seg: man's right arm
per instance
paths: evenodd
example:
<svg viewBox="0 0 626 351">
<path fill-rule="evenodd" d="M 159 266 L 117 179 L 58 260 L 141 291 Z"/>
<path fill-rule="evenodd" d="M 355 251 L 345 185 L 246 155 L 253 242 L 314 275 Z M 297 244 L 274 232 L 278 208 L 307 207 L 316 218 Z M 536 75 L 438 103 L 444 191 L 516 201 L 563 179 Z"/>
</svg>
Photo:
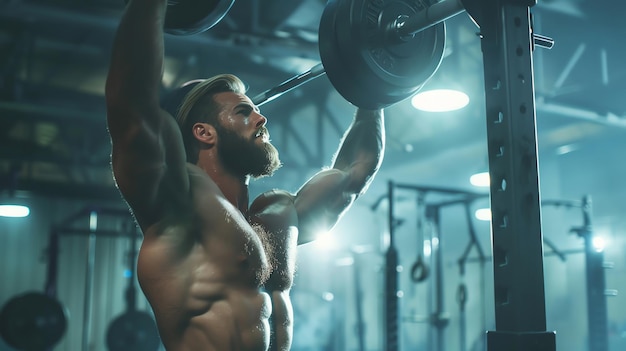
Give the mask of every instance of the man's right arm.
<svg viewBox="0 0 626 351">
<path fill-rule="evenodd" d="M 166 8 L 166 0 L 131 0 L 120 22 L 115 38 L 106 86 L 107 119 L 108 127 L 112 142 L 112 165 L 117 185 L 125 199 L 129 204 L 142 227 L 153 224 L 165 214 L 166 210 L 163 206 L 171 205 L 176 206 L 177 200 L 182 201 L 188 192 L 189 183 L 185 165 L 185 154 L 181 135 L 175 120 L 159 106 L 159 97 L 164 61 L 163 25 Z"/>
</svg>

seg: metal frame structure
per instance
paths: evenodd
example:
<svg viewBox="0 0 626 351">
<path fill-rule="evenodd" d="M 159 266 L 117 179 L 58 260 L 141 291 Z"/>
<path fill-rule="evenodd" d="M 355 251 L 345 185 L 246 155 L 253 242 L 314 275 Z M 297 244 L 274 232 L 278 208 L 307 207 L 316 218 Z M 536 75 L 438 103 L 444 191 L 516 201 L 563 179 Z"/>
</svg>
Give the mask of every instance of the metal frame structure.
<svg viewBox="0 0 626 351">
<path fill-rule="evenodd" d="M 491 199 L 495 310 L 496 330 L 487 332 L 488 351 L 516 350 L 556 351 L 555 333 L 546 331 L 545 297 L 543 269 L 543 256 L 536 128 L 536 118 L 534 88 L 532 24 L 529 7 L 536 5 L 534 1 L 506 0 L 489 0 L 481 2 L 473 1 L 463 3 L 468 12 L 480 27 L 481 43 L 483 52 L 489 170 L 491 182 L 490 195 Z"/>
<path fill-rule="evenodd" d="M 588 345 L 590 351 L 609 351 L 608 314 L 606 296 L 611 291 L 606 289 L 605 269 L 608 268 L 605 264 L 604 259 L 604 249 L 596 250 L 594 243 L 594 234 L 592 224 L 592 205 L 591 196 L 587 195 L 579 202 L 570 202 L 570 206 L 579 207 L 582 213 L 583 221 L 582 225 L 571 230 L 576 233 L 584 240 L 586 287 L 587 319 L 588 333 Z"/>
<path fill-rule="evenodd" d="M 55 235 L 87 235 L 87 241 L 86 263 L 84 293 L 83 312 L 83 327 L 81 337 L 81 350 L 88 351 L 90 347 L 92 319 L 92 300 L 94 281 L 94 274 L 96 243 L 98 236 L 124 237 L 129 233 L 121 233 L 117 230 L 103 229 L 99 229 L 98 224 L 99 217 L 120 218 L 130 224 L 130 228 L 134 228 L 134 221 L 128 210 L 115 208 L 108 208 L 97 206 L 87 206 L 64 220 L 53 228 Z M 76 222 L 84 218 L 88 218 L 88 228 L 77 227 Z M 136 229 L 132 232 L 138 233 Z"/>
<path fill-rule="evenodd" d="M 533 55 L 535 44 L 529 7 L 536 5 L 534 1 L 508 0 L 466 1 L 462 5 L 479 26 L 483 55 L 489 171 L 491 180 L 490 197 L 491 201 L 495 308 L 496 330 L 487 332 L 488 351 L 520 351 L 525 350 L 556 351 L 555 333 L 546 330 L 546 322 L 540 199 L 534 86 Z M 394 185 L 391 181 L 388 186 L 389 206 L 389 246 L 386 256 L 386 311 L 385 350 L 398 351 L 398 328 L 397 279 L 398 256 L 392 233 L 395 226 L 393 215 L 393 201 Z M 443 338 L 439 338 L 438 345 L 443 345 Z"/>
<path fill-rule="evenodd" d="M 433 193 L 452 197 L 445 201 L 424 204 L 425 219 L 433 226 L 433 236 L 440 243 L 442 234 L 440 230 L 441 223 L 440 212 L 441 208 L 458 204 L 463 204 L 467 205 L 475 200 L 487 197 L 489 195 L 458 189 L 408 184 L 389 181 L 387 196 L 389 205 L 388 216 L 388 244 L 385 256 L 385 288 L 384 293 L 385 307 L 384 312 L 385 328 L 383 337 L 385 351 L 399 351 L 399 331 L 398 282 L 398 270 L 399 260 L 398 253 L 395 243 L 395 230 L 399 223 L 394 214 L 395 189 L 418 192 L 418 198 L 424 199 L 427 194 Z M 444 332 L 449 322 L 445 309 L 443 279 L 443 259 L 438 244 L 431 248 L 431 256 L 434 284 L 432 300 L 434 301 L 434 308 L 430 310 L 427 319 L 436 329 L 433 349 L 441 351 L 445 350 L 445 337 Z M 470 226 L 470 237 L 476 238 Z"/>
<path fill-rule="evenodd" d="M 560 207 L 568 209 L 576 208 L 581 210 L 582 218 L 582 225 L 571 228 L 570 232 L 576 233 L 583 241 L 584 248 L 580 249 L 560 249 L 551 241 L 544 237 L 542 243 L 551 250 L 544 253 L 544 256 L 556 256 L 562 262 L 566 262 L 567 256 L 574 254 L 585 254 L 585 292 L 587 312 L 588 346 L 591 351 L 609 351 L 609 340 L 607 304 L 607 297 L 617 295 L 616 289 L 606 289 L 606 269 L 612 268 L 612 264 L 604 262 L 604 250 L 596 248 L 594 244 L 594 234 L 592 222 L 592 203 L 590 195 L 585 195 L 581 201 L 567 200 L 541 200 L 542 208 L 547 206 Z M 470 258 L 465 255 L 459 260 L 459 264 L 473 263 L 477 262 L 481 264 L 491 262 L 493 257 L 484 255 L 479 252 L 479 257 Z M 460 349 L 465 350 L 465 346 Z"/>
</svg>

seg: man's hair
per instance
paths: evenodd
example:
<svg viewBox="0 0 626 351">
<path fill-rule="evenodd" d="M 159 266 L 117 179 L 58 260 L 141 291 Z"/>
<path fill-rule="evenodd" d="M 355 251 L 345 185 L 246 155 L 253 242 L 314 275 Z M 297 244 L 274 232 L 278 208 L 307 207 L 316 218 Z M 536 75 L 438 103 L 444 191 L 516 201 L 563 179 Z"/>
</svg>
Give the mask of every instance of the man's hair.
<svg viewBox="0 0 626 351">
<path fill-rule="evenodd" d="M 220 108 L 213 98 L 215 94 L 223 92 L 231 92 L 245 94 L 246 90 L 245 84 L 236 76 L 229 74 L 221 74 L 204 80 L 191 82 L 196 85 L 186 94 L 175 117 L 181 130 L 186 153 L 187 161 L 191 163 L 197 163 L 199 154 L 199 142 L 193 137 L 192 128 L 195 123 L 208 123 L 215 126 L 218 122 L 217 117 L 220 111 Z"/>
</svg>

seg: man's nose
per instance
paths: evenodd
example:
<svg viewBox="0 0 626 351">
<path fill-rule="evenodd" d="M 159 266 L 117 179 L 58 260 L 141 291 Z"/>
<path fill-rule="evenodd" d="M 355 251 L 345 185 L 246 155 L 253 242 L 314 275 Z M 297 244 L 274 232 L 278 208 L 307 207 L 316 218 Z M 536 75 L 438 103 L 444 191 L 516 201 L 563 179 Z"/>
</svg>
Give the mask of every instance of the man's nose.
<svg viewBox="0 0 626 351">
<path fill-rule="evenodd" d="M 267 118 L 261 114 L 259 113 L 257 113 L 257 120 L 254 127 L 259 128 L 266 125 L 267 121 Z"/>
</svg>

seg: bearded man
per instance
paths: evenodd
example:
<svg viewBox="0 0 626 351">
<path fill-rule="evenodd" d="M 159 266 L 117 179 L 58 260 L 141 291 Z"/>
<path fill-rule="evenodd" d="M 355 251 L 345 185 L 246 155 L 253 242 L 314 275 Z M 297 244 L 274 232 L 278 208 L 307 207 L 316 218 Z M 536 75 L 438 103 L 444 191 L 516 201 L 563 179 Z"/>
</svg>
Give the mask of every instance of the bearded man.
<svg viewBox="0 0 626 351">
<path fill-rule="evenodd" d="M 250 202 L 248 188 L 250 177 L 270 176 L 280 165 L 278 153 L 270 141 L 266 118 L 245 93 L 244 84 L 234 75 L 226 74 L 199 81 L 185 96 L 175 117 L 160 106 L 159 93 L 163 69 L 163 26 L 167 0 L 130 0 L 116 34 L 106 87 L 107 121 L 112 143 L 112 168 L 117 185 L 144 236 L 138 259 L 137 273 L 140 285 L 153 310 L 162 341 L 168 351 L 289 350 L 292 341 L 293 315 L 289 294 L 294 275 L 297 245 L 311 241 L 318 230 L 330 230 L 341 216 L 368 187 L 381 164 L 384 146 L 383 111 L 358 109 L 329 167 L 310 178 L 294 194 L 281 190 L 269 190 Z"/>
</svg>

